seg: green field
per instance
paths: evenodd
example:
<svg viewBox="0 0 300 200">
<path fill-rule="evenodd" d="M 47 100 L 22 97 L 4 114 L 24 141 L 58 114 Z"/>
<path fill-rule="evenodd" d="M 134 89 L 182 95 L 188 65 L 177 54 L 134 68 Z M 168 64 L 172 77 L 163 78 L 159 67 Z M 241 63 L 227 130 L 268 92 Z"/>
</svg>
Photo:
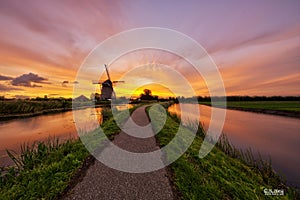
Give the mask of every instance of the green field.
<svg viewBox="0 0 300 200">
<path fill-rule="evenodd" d="M 278 111 L 289 111 L 300 112 L 300 101 L 227 101 L 227 107 L 230 108 L 239 108 L 244 109 L 242 108 L 251 109 L 260 109 Z M 223 107 L 223 104 L 219 102 L 215 102 L 215 106 L 218 106 Z M 200 102 L 200 104 L 208 105 L 212 105 L 211 104 L 210 102 Z"/>
</svg>

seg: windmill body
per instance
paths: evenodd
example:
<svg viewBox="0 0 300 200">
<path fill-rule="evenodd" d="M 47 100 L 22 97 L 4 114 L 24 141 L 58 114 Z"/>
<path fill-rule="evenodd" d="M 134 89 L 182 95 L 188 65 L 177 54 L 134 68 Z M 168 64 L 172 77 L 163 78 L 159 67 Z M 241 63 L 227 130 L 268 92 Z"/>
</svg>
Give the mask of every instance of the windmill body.
<svg viewBox="0 0 300 200">
<path fill-rule="evenodd" d="M 125 82 L 123 81 L 111 81 L 109 72 L 106 64 L 105 63 L 105 67 L 108 79 L 103 82 L 96 82 L 93 84 L 100 84 L 101 88 L 100 86 L 101 93 L 100 98 L 102 100 L 108 100 L 116 98 L 115 92 L 114 92 L 113 88 L 113 84 L 116 83 L 121 82 Z"/>
<path fill-rule="evenodd" d="M 112 99 L 114 96 L 113 92 L 114 94 L 112 83 L 110 79 L 109 79 L 105 81 L 101 84 L 101 99 L 104 100 Z"/>
</svg>

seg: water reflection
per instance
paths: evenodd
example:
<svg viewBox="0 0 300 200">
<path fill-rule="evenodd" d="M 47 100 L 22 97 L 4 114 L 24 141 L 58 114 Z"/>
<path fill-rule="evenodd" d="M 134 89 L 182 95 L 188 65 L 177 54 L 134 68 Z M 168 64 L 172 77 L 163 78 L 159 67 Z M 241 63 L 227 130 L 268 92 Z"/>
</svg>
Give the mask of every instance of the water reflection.
<svg viewBox="0 0 300 200">
<path fill-rule="evenodd" d="M 103 123 L 103 116 L 101 110 L 103 110 L 99 108 L 95 108 L 96 116 L 97 120 L 100 125 Z"/>
<path fill-rule="evenodd" d="M 0 122 L 0 166 L 6 165 L 8 161 L 5 149 L 9 149 L 14 150 L 18 152 L 21 144 L 26 143 L 31 143 L 34 141 L 42 141 L 47 139 L 50 137 L 58 137 L 61 141 L 72 138 L 77 138 L 78 136 L 73 117 L 74 112 L 78 116 L 80 120 L 78 120 L 76 125 L 80 131 L 87 132 L 93 130 L 98 127 L 103 121 L 103 114 L 102 116 L 103 109 L 110 109 L 103 107 L 98 107 L 96 108 L 88 108 L 80 110 L 77 110 L 54 114 L 44 115 L 28 118 L 12 120 L 8 121 Z M 129 107 L 130 109 L 133 105 L 120 105 L 118 109 L 123 110 Z"/>
<path fill-rule="evenodd" d="M 259 151 L 265 158 L 271 157 L 272 165 L 276 171 L 286 176 L 289 183 L 300 186 L 300 174 L 299 170 L 300 162 L 299 158 L 300 146 L 299 144 L 300 140 L 300 136 L 299 132 L 300 128 L 300 120 L 296 118 L 292 118 L 279 116 L 262 114 L 247 112 L 232 110 L 227 110 L 225 123 L 224 126 L 223 131 L 227 136 L 230 142 L 236 147 L 242 149 L 246 149 L 250 147 L 255 153 Z M 203 125 L 206 131 L 210 123 L 211 111 L 211 107 L 200 105 L 200 120 Z M 176 114 L 180 116 L 180 104 L 176 104 L 169 107 L 169 112 Z M 193 105 L 185 104 L 185 108 Z M 186 122 L 189 119 L 181 119 Z M 190 118 L 194 118 L 196 116 L 190 116 Z"/>
<path fill-rule="evenodd" d="M 109 108 L 106 108 L 99 107 L 97 108 L 90 108 L 82 110 L 77 110 L 73 111 L 73 118 L 76 125 L 77 131 L 80 133 L 84 133 L 89 132 L 97 128 L 103 122 L 103 118 L 102 111 Z"/>
</svg>

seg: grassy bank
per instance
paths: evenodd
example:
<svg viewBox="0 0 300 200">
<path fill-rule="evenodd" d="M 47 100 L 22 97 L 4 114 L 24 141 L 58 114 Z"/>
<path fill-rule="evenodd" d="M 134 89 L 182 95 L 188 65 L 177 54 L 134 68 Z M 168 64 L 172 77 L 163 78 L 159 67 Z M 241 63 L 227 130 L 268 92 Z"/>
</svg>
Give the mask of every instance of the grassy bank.
<svg viewBox="0 0 300 200">
<path fill-rule="evenodd" d="M 29 146 L 23 145 L 21 156 L 14 155 L 10 152 L 10 156 L 17 165 L 6 170 L 5 175 L 2 174 L 0 181 L 0 189 L 1 187 L 0 199 L 40 199 L 44 198 L 49 199 L 53 199 L 66 188 L 72 176 L 81 165 L 87 156 L 89 155 L 83 144 L 78 140 L 70 140 L 61 144 L 57 141 L 52 139 L 47 142 L 41 142 Z"/>
<path fill-rule="evenodd" d="M 228 107 L 237 108 L 244 108 L 263 109 L 273 110 L 290 111 L 295 111 L 300 112 L 300 101 L 227 101 L 227 105 Z M 209 102 L 200 102 L 200 104 L 211 105 L 211 103 Z M 216 101 L 216 106 L 222 106 L 222 104 L 217 102 Z"/>
<path fill-rule="evenodd" d="M 35 100 L 15 100 L 13 101 L 0 101 L 0 121 L 13 119 L 20 118 L 31 117 L 46 114 L 68 111 L 72 109 L 72 101 L 62 100 L 37 101 Z"/>
<path fill-rule="evenodd" d="M 111 102 L 107 101 L 100 102 L 94 105 L 93 101 L 79 102 L 73 102 L 74 104 L 72 105 L 72 100 L 66 99 L 56 99 L 54 100 L 51 99 L 47 100 L 16 100 L 4 101 L 0 101 L 0 121 L 8 120 L 12 119 L 21 118 L 32 117 L 40 115 L 47 114 L 62 112 L 72 110 L 72 106 L 76 109 L 98 106 L 109 106 Z"/>
<path fill-rule="evenodd" d="M 287 188 L 275 174 L 268 164 L 263 161 L 259 162 L 263 164 L 259 170 L 256 165 L 251 164 L 251 156 L 245 154 L 244 158 L 250 158 L 248 163 L 246 159 L 237 158 L 237 152 L 229 147 L 225 140 L 217 145 L 213 149 L 205 158 L 201 159 L 198 156 L 199 150 L 202 143 L 204 134 L 200 128 L 194 141 L 188 150 L 176 161 L 170 166 L 173 172 L 174 183 L 182 195 L 182 199 L 295 199 L 295 192 L 292 190 Z M 169 115 L 167 118 L 164 128 L 156 135 L 161 146 L 165 146 L 174 138 L 179 126 L 178 119 Z M 285 196 L 268 196 L 264 195 L 264 188 L 271 189 L 284 189 Z M 154 119 L 152 122 L 154 126 L 160 126 L 160 121 Z M 190 130 L 187 127 L 185 130 L 188 135 Z M 168 152 L 167 156 L 172 156 L 172 152 Z M 220 149 L 226 150 L 225 152 Z"/>
<path fill-rule="evenodd" d="M 52 100 L 46 101 L 26 100 L 16 100 L 12 101 L 0 101 L 0 114 L 3 115 L 23 114 L 34 113 L 40 112 L 45 110 L 62 109 L 68 109 L 72 108 L 72 101 L 62 100 Z"/>
<path fill-rule="evenodd" d="M 227 101 L 227 108 L 230 109 L 234 109 L 238 110 L 254 112 L 270 114 L 271 114 L 294 117 L 300 117 L 300 101 Z M 216 102 L 214 103 L 215 105 L 213 106 L 220 107 L 224 107 L 224 105 L 220 102 Z M 201 104 L 211 106 L 211 102 L 198 102 Z"/>
</svg>

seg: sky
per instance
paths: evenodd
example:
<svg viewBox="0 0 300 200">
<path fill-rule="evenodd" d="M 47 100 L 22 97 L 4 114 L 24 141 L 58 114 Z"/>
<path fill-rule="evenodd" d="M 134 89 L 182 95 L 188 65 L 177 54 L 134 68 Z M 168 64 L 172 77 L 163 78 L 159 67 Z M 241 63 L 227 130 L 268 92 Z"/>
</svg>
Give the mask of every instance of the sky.
<svg viewBox="0 0 300 200">
<path fill-rule="evenodd" d="M 268 96 L 279 95 L 285 96 L 290 95 L 299 96 L 300 74 L 300 1 L 295 0 L 281 1 L 272 0 L 260 1 L 176 1 L 168 0 L 164 1 L 156 0 L 99 1 L 93 0 L 82 1 L 60 0 L 45 1 L 31 0 L 24 1 L 12 0 L 1 0 L 0 8 L 0 95 L 8 98 L 41 97 L 45 95 L 49 97 L 72 97 L 73 87 L 79 84 L 76 75 L 86 58 L 97 45 L 109 38 L 121 32 L 137 28 L 150 27 L 159 27 L 174 30 L 184 34 L 198 42 L 207 52 L 214 62 L 221 74 L 227 95 L 247 95 L 251 96 L 260 95 Z M 171 95 L 170 88 L 178 86 L 177 80 L 162 66 L 167 66 L 179 72 L 191 85 L 196 95 L 209 96 L 209 91 L 201 75 L 197 74 L 190 64 L 172 53 L 156 49 L 145 49 L 124 54 L 110 64 L 109 70 L 113 80 L 120 80 L 127 72 L 132 71 L 131 77 L 126 79 L 125 83 L 114 85 L 118 96 L 133 96 L 128 88 L 140 88 L 133 94 L 138 95 L 145 87 L 151 89 L 154 95 L 165 96 Z M 99 88 L 87 76 L 87 84 L 91 84 L 92 91 L 86 91 L 85 95 L 95 92 L 99 92 Z M 177 88 L 176 96 L 186 95 L 186 88 L 182 86 Z M 152 84 L 155 80 L 153 76 L 166 80 L 164 85 Z M 144 73 L 140 70 L 132 70 L 139 66 L 144 66 Z M 100 82 L 106 79 L 106 73 L 99 77 Z M 103 68 L 104 63 L 98 63 Z M 118 48 L 117 45 L 110 48 Z"/>
</svg>

